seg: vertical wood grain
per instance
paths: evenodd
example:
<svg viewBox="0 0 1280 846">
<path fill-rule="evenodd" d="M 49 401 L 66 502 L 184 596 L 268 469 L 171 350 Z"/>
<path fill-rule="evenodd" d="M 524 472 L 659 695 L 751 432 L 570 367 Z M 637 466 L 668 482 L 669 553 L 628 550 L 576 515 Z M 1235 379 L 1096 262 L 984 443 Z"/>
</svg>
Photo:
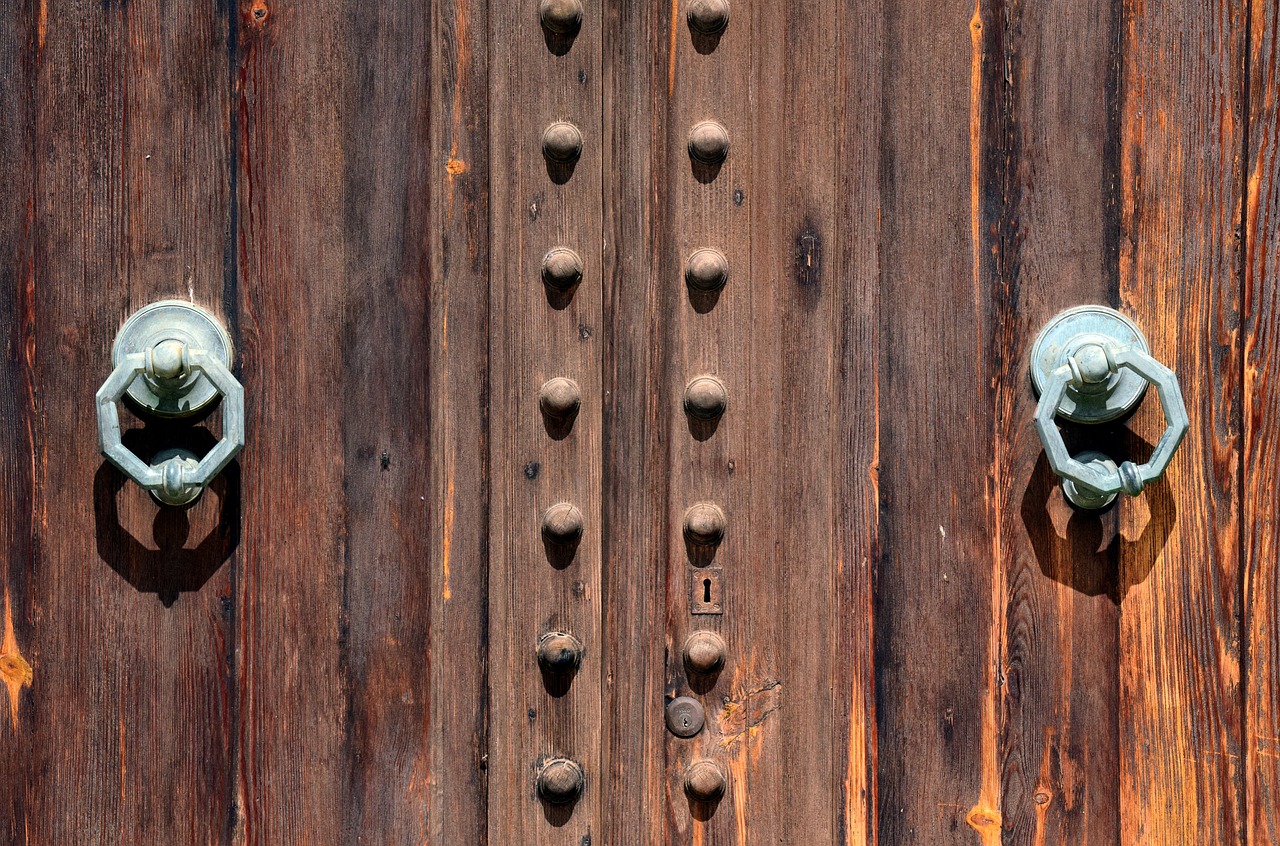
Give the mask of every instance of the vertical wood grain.
<svg viewBox="0 0 1280 846">
<path fill-rule="evenodd" d="M 235 466 L 190 510 L 158 509 L 149 496 L 105 463 L 98 451 L 93 395 L 110 370 L 110 347 L 120 323 L 135 309 L 162 297 L 192 300 L 226 317 L 225 303 L 235 301 L 234 277 L 225 273 L 231 251 L 228 135 L 228 12 L 216 5 L 55 2 L 33 4 L 33 141 L 29 166 L 35 193 L 27 224 L 35 246 L 24 274 L 23 360 L 35 395 L 31 451 L 4 458 L 30 464 L 34 472 L 35 555 L 8 566 L 29 573 L 28 591 L 11 608 L 29 642 L 19 644 L 33 668 L 32 684 L 17 710 L 38 778 L 26 783 L 27 806 L 20 839 L 29 842 L 224 842 L 232 804 L 229 741 L 233 719 L 230 609 L 239 499 Z M 219 417 L 178 425 L 131 420 L 125 442 L 146 458 L 165 445 L 208 449 Z"/>
<path fill-rule="evenodd" d="M 987 846 L 1001 842 L 997 704 L 1004 658 L 1002 544 L 996 521 L 1003 508 L 1003 475 L 994 465 L 999 398 L 991 354 L 993 283 L 988 237 L 983 129 L 989 107 L 981 88 L 996 63 L 988 30 L 997 18 L 991 9 L 960 3 L 903 2 L 887 15 L 883 56 L 879 309 L 880 556 L 876 564 L 876 701 L 880 841 L 886 843 L 947 844 L 978 835 Z"/>
<path fill-rule="evenodd" d="M 490 608 L 491 620 L 489 834 L 491 842 L 550 843 L 589 841 L 602 826 L 602 669 L 608 647 L 601 638 L 602 436 L 602 207 L 601 8 L 587 3 L 580 30 L 567 50 L 551 50 L 539 22 L 537 3 L 492 8 L 489 20 L 490 169 L 491 319 L 490 351 L 492 500 L 490 526 Z M 580 669 L 562 696 L 545 686 L 534 655 L 540 634 L 566 630 L 586 647 Z M 585 790 L 573 806 L 549 805 L 535 793 L 535 778 L 540 761 L 552 757 L 571 757 L 585 770 Z M 564 376 L 578 382 L 582 406 L 567 436 L 553 438 L 539 412 L 538 391 L 547 379 Z M 572 557 L 548 554 L 541 536 L 541 514 L 559 501 L 575 505 L 583 515 L 584 533 Z M 561 245 L 575 250 L 583 259 L 583 280 L 567 298 L 549 296 L 539 277 L 545 252 Z M 569 121 L 579 128 L 584 145 L 574 167 L 549 167 L 541 149 L 543 131 L 554 121 Z"/>
<path fill-rule="evenodd" d="M 844 1 L 835 6 L 837 74 L 834 87 L 835 131 L 835 227 L 841 235 L 829 250 L 834 368 L 830 412 L 833 416 L 830 462 L 834 495 L 832 582 L 834 659 L 832 665 L 833 715 L 831 796 L 836 842 L 845 846 L 871 846 L 878 843 L 878 808 L 873 576 L 880 554 L 880 327 L 880 208 L 883 68 L 858 57 L 880 55 L 884 45 L 886 8 Z"/>
<path fill-rule="evenodd" d="M 603 468 L 603 621 L 606 714 L 618 715 L 602 723 L 602 842 L 664 842 L 666 827 L 665 723 L 662 708 L 668 652 L 681 648 L 656 632 L 666 613 L 667 582 L 667 532 L 672 530 L 665 513 L 668 496 L 667 442 L 671 438 L 668 392 L 653 387 L 665 383 L 670 352 L 665 329 L 680 298 L 679 280 L 660 273 L 661 192 L 667 187 L 668 154 L 657 125 L 664 111 L 665 52 L 669 34 L 666 8 L 646 3 L 611 3 L 603 8 L 603 94 L 604 144 L 602 170 L 610 181 L 603 200 L 604 273 Z"/>
<path fill-rule="evenodd" d="M 1124 310 L 1145 330 L 1155 356 L 1176 371 L 1190 413 L 1191 428 L 1166 474 L 1169 495 L 1160 510 L 1175 517 L 1167 538 L 1154 552 L 1140 546 L 1121 551 L 1121 578 L 1134 583 L 1123 603 L 1120 625 L 1121 842 L 1239 843 L 1244 839 L 1241 659 L 1240 432 L 1241 397 L 1240 268 L 1245 20 L 1240 3 L 1142 4 L 1127 10 L 1122 46 L 1120 295 Z M 1129 427 L 1149 442 L 1158 437 L 1164 422 L 1152 395 Z M 1143 495 L 1155 521 L 1159 497 Z M 1137 519 L 1122 524 L 1125 534 L 1138 534 Z"/>
<path fill-rule="evenodd" d="M 0 360 L 0 680 L 4 685 L 0 711 L 0 781 L 11 786 L 0 801 L 0 839 L 16 844 L 28 832 L 34 800 L 31 789 L 39 772 L 33 753 L 30 648 L 33 618 L 32 605 L 37 508 L 35 498 L 35 428 L 37 424 L 34 373 L 35 192 L 34 147 L 38 46 L 37 10 L 29 4 L 0 18 L 0 113 L 0 180 L 6 185 L 7 201 L 0 212 L 0 325 L 4 356 Z"/>
<path fill-rule="evenodd" d="M 1277 104 L 1280 81 L 1280 11 L 1271 3 L 1250 3 L 1248 58 L 1248 131 L 1245 196 L 1242 325 L 1244 348 L 1242 494 L 1241 511 L 1244 559 L 1244 657 L 1245 732 L 1242 765 L 1245 772 L 1246 846 L 1276 846 L 1280 838 L 1280 704 L 1280 554 L 1280 541 L 1275 530 L 1278 470 L 1275 428 L 1280 417 L 1280 345 L 1277 341 L 1280 307 L 1276 283 L 1280 213 L 1280 160 L 1277 156 L 1280 128 Z"/>
<path fill-rule="evenodd" d="M 1153 486 L 1142 501 L 1122 499 L 1113 511 L 1099 516 L 1071 510 L 1031 423 L 1038 405 L 1030 384 L 1028 354 L 1041 327 L 1061 310 L 1083 303 L 1117 306 L 1119 30 L 1119 3 L 1087 2 L 1018 2 L 999 5 L 986 33 L 990 59 L 983 72 L 985 170 L 984 239 L 993 258 L 988 305 L 994 322 L 987 355 L 996 365 L 997 440 L 993 479 L 999 493 L 997 566 L 1005 573 L 1004 628 L 1000 717 L 1001 817 L 1005 843 L 1119 842 L 1117 685 L 1118 612 L 1128 587 L 1117 580 L 1118 557 L 1131 541 L 1119 533 L 1117 514 L 1149 511 L 1151 538 L 1165 523 L 1161 510 L 1163 487 Z M 1081 446 L 1106 451 L 1118 460 L 1136 457 L 1116 427 L 1065 426 L 1065 434 Z"/>
<path fill-rule="evenodd" d="M 335 842 L 348 830 L 349 765 L 360 726 L 345 687 L 353 681 L 358 702 L 361 642 L 357 635 L 355 660 L 346 653 L 352 611 L 342 602 L 359 583 L 359 571 L 349 584 L 344 481 L 358 469 L 345 467 L 343 423 L 347 370 L 339 326 L 363 304 L 347 291 L 359 245 L 348 241 L 348 168 L 346 143 L 356 98 L 355 61 L 359 46 L 348 38 L 350 8 L 340 3 L 240 0 L 234 85 L 240 319 L 249 445 L 243 457 L 246 530 L 236 596 L 237 679 L 236 798 L 233 838 L 238 843 Z"/>
</svg>

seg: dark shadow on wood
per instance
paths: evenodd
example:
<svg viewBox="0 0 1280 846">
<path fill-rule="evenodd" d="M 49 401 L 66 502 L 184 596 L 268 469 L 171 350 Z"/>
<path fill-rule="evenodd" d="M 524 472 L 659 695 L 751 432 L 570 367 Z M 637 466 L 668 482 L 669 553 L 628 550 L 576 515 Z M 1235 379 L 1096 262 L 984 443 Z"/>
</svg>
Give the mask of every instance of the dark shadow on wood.
<svg viewBox="0 0 1280 846">
<path fill-rule="evenodd" d="M 724 160 L 712 164 L 690 156 L 692 174 L 699 183 L 708 184 L 714 181 L 718 176 L 722 168 Z"/>
<path fill-rule="evenodd" d="M 686 534 L 683 538 L 689 563 L 693 566 L 699 568 L 708 566 L 714 562 L 719 543 L 701 543 L 693 541 Z"/>
<path fill-rule="evenodd" d="M 550 307 L 557 311 L 565 310 L 572 301 L 579 285 L 574 285 L 566 289 L 562 289 L 548 285 L 544 282 L 544 286 L 547 302 Z"/>
<path fill-rule="evenodd" d="M 686 796 L 689 806 L 691 816 L 696 820 L 703 822 L 709 821 L 714 815 L 723 797 L 718 797 L 713 800 L 699 800 Z"/>
<path fill-rule="evenodd" d="M 555 185 L 563 185 L 571 179 L 575 171 L 578 159 L 566 162 L 546 159 L 546 169 L 548 177 Z"/>
<path fill-rule="evenodd" d="M 1062 482 L 1049 465 L 1047 457 L 1041 452 L 1022 499 L 1021 515 L 1039 567 L 1046 576 L 1088 596 L 1106 595 L 1118 606 L 1132 587 L 1146 579 L 1164 547 L 1176 520 L 1176 504 L 1165 479 L 1150 483 L 1143 493 L 1150 516 L 1140 536 L 1132 541 L 1120 535 L 1116 505 L 1102 511 L 1088 511 L 1072 508 L 1064 538 L 1057 534 L 1049 513 L 1049 500 Z M 1088 448 L 1098 449 L 1117 460 L 1146 461 L 1153 446 L 1127 430 L 1110 430 L 1091 435 L 1084 426 L 1081 432 L 1064 432 L 1073 454 Z"/>
<path fill-rule="evenodd" d="M 564 804 L 552 803 L 539 796 L 539 801 L 542 805 L 544 817 L 550 825 L 557 828 L 562 827 L 570 821 L 577 801 Z"/>
<path fill-rule="evenodd" d="M 705 33 L 696 29 L 690 28 L 691 41 L 695 51 L 701 55 L 708 55 L 716 50 L 726 30 L 722 30 L 713 34 Z"/>
<path fill-rule="evenodd" d="M 569 32 L 556 32 L 542 25 L 545 45 L 554 56 L 560 57 L 566 55 L 570 50 L 580 30 L 580 25 Z"/>
<path fill-rule="evenodd" d="M 150 549 L 120 524 L 118 501 L 121 490 L 132 481 L 105 460 L 95 474 L 94 487 L 96 543 L 99 557 L 140 593 L 154 593 L 167 608 L 175 603 L 181 593 L 198 591 L 234 552 L 239 542 L 241 527 L 240 463 L 230 463 L 195 503 L 187 508 L 156 505 L 152 536 L 158 549 Z M 207 429 L 192 429 L 186 421 L 156 421 L 145 428 L 126 431 L 121 441 L 146 462 L 162 449 L 181 447 L 203 456 L 217 441 Z M 216 527 L 194 547 L 187 548 L 190 529 L 189 508 L 198 507 L 211 493 L 218 499 L 219 517 Z"/>
<path fill-rule="evenodd" d="M 723 414 L 708 420 L 698 418 L 686 413 L 686 419 L 690 435 L 699 442 L 704 442 L 710 439 L 717 432 Z"/>
<path fill-rule="evenodd" d="M 712 691 L 715 687 L 724 668 L 705 674 L 693 672 L 688 672 L 686 681 L 689 688 L 694 692 L 700 695 L 704 695 Z"/>
<path fill-rule="evenodd" d="M 557 671 L 549 669 L 544 666 L 539 666 L 544 686 L 548 694 L 554 698 L 561 698 L 567 694 L 577 673 L 577 668 Z"/>
<path fill-rule="evenodd" d="M 542 539 L 548 562 L 557 570 L 562 570 L 568 567 L 574 559 L 580 543 L 580 537 L 568 543 L 557 543 L 543 535 Z"/>
<path fill-rule="evenodd" d="M 554 415 L 544 412 L 540 412 L 542 417 L 544 429 L 550 438 L 557 441 L 563 440 L 571 433 L 580 409 L 576 408 L 563 415 Z"/>
<path fill-rule="evenodd" d="M 720 298 L 723 288 L 718 288 L 712 291 L 705 291 L 688 287 L 688 295 L 690 304 L 697 314 L 707 314 L 716 306 Z"/>
</svg>

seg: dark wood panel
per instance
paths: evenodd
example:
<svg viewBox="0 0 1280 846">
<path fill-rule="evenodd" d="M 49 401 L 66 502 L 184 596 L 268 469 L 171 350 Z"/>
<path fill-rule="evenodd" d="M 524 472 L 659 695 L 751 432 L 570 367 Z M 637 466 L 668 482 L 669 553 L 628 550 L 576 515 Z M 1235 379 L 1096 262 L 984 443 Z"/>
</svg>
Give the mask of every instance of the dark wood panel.
<svg viewBox="0 0 1280 846">
<path fill-rule="evenodd" d="M 255 0 L 241 4 L 234 74 L 239 311 L 249 444 L 243 454 L 245 535 L 236 587 L 236 812 L 232 839 L 241 843 L 334 842 L 348 832 L 347 812 L 360 798 L 360 783 L 352 783 L 349 761 L 362 737 L 347 685 L 359 697 L 360 637 L 353 662 L 345 647 L 352 639 L 350 593 L 360 576 L 349 579 L 344 482 L 359 469 L 345 467 L 344 409 L 347 373 L 342 328 L 362 303 L 347 293 L 357 257 L 349 232 L 346 144 L 358 88 L 355 45 L 348 37 L 355 8 L 343 4 Z"/>
<path fill-rule="evenodd" d="M 1145 535 L 1137 508 L 1122 518 L 1121 533 L 1141 540 L 1120 552 L 1121 581 L 1130 586 L 1121 608 L 1120 637 L 1121 842 L 1239 843 L 1244 837 L 1241 661 L 1240 430 L 1242 357 L 1240 327 L 1240 234 L 1242 185 L 1244 8 L 1236 2 L 1143 4 L 1127 10 L 1122 51 L 1121 147 L 1120 302 L 1151 340 L 1153 354 L 1177 372 L 1192 426 L 1160 487 L 1142 495 L 1149 516 Z M 1128 428 L 1152 443 L 1164 426 L 1155 397 L 1150 397 Z"/>
<path fill-rule="evenodd" d="M 34 757 L 34 724 L 29 700 L 33 671 L 31 666 L 35 541 L 38 512 L 35 496 L 36 460 L 35 325 L 34 302 L 36 252 L 34 146 L 38 45 L 38 14 L 30 4 L 0 18 L 0 139 L 0 180 L 8 194 L 0 216 L 0 324 L 4 355 L 0 362 L 0 607 L 0 681 L 5 686 L 0 718 L 0 781 L 11 786 L 0 801 L 0 840 L 17 844 L 29 829 L 35 799 L 30 788 L 40 773 Z"/>
<path fill-rule="evenodd" d="M 1119 305 L 1117 256 L 1120 33 L 1119 4 L 1084 1 L 1002 5 L 984 26 L 985 58 L 981 85 L 984 148 L 982 166 L 984 252 L 991 256 L 986 297 L 991 323 L 986 356 L 994 365 L 994 413 L 998 422 L 996 451 L 990 472 L 996 497 L 995 563 L 1004 592 L 996 599 L 1002 614 L 999 699 L 1000 812 L 1005 844 L 1119 842 L 1117 622 L 1126 587 L 1115 581 L 1120 550 L 1127 545 L 1116 516 L 1147 508 L 1147 503 L 1122 499 L 1112 511 L 1099 515 L 1074 511 L 1062 497 L 1060 481 L 1049 466 L 1032 422 L 1038 404 L 1028 379 L 1029 351 L 1040 328 L 1060 310 L 1083 304 Z M 1130 457 L 1128 441 L 1111 428 L 1062 426 L 1075 449 L 1099 449 L 1120 460 Z M 1151 488 L 1151 509 L 1158 514 L 1161 488 Z"/>
<path fill-rule="evenodd" d="M 1244 768 L 1247 846 L 1276 846 L 1280 841 L 1280 704 L 1280 537 L 1276 532 L 1276 492 L 1280 479 L 1280 455 L 1274 434 L 1280 415 L 1280 296 L 1277 286 L 1280 239 L 1280 115 L 1276 114 L 1280 93 L 1280 11 L 1273 3 L 1250 3 L 1248 58 L 1248 129 L 1245 196 L 1242 321 L 1243 337 L 1243 438 L 1241 508 L 1244 579 L 1244 665 L 1242 669 L 1245 700 Z"/>
<path fill-rule="evenodd" d="M 887 15 L 883 56 L 879 305 L 880 557 L 877 561 L 875 615 L 879 838 L 885 843 L 948 844 L 977 832 L 987 845 L 1001 843 L 998 686 L 1004 665 L 1002 540 L 997 530 L 1004 476 L 996 467 L 998 362 L 991 359 L 998 279 L 990 249 L 984 155 L 990 112 L 981 84 L 998 68 L 991 27 L 1001 25 L 993 10 L 962 3 L 904 2 Z"/>
<path fill-rule="evenodd" d="M 490 49 L 491 297 L 490 372 L 492 492 L 490 531 L 490 603 L 491 624 L 489 834 L 491 842 L 554 843 L 589 841 L 602 826 L 602 670 L 608 647 L 601 639 L 602 436 L 602 190 L 602 16 L 599 6 L 587 6 L 574 38 L 550 37 L 540 25 L 536 4 L 490 9 Z M 585 774 L 585 789 L 572 805 L 553 805 L 535 792 L 535 780 L 541 762 L 563 756 L 578 762 Z M 552 632 L 572 633 L 584 646 L 581 665 L 571 680 L 545 681 L 535 657 L 540 635 Z M 582 400 L 571 425 L 545 420 L 539 406 L 540 387 L 550 379 L 563 377 L 576 381 Z M 543 256 L 556 247 L 570 248 L 582 258 L 582 281 L 567 292 L 555 292 L 540 281 Z M 542 518 L 547 509 L 562 502 L 576 507 L 581 517 L 581 539 L 561 547 L 543 542 Z M 543 155 L 543 132 L 556 121 L 577 126 L 583 147 L 575 163 L 553 163 Z"/>
<path fill-rule="evenodd" d="M 666 613 L 668 531 L 679 531 L 667 522 L 668 484 L 667 445 L 672 435 L 667 391 L 657 389 L 667 378 L 671 351 L 663 330 L 680 299 L 679 281 L 660 271 L 661 191 L 666 191 L 668 155 L 658 123 L 664 113 L 664 89 L 669 33 L 668 7 L 647 3 L 612 3 L 603 8 L 603 66 L 604 170 L 612 184 L 604 193 L 603 218 L 604 259 L 603 468 L 603 613 L 605 714 L 618 715 L 602 724 L 602 843 L 660 843 L 666 839 L 665 725 L 662 707 L 668 653 L 681 647 L 654 633 Z"/>
<path fill-rule="evenodd" d="M 19 731 L 30 735 L 35 777 L 26 783 L 25 842 L 226 842 L 232 813 L 233 634 L 230 596 L 240 529 L 236 465 L 189 511 L 159 510 L 148 495 L 104 462 L 98 451 L 93 395 L 110 371 L 110 347 L 118 327 L 134 309 L 161 298 L 192 300 L 221 314 L 234 298 L 235 277 L 225 272 L 231 254 L 227 86 L 230 21 L 215 3 L 192 6 L 74 2 L 37 5 L 31 60 L 36 68 L 32 173 L 36 191 L 29 224 L 36 245 L 30 268 L 24 359 L 34 356 L 35 422 L 33 439 L 35 479 L 36 553 L 12 564 L 31 573 L 20 614 L 34 676 Z M 125 443 L 146 458 L 168 445 L 207 449 L 219 427 L 217 415 L 190 426 L 141 422 L 127 416 Z"/>
</svg>

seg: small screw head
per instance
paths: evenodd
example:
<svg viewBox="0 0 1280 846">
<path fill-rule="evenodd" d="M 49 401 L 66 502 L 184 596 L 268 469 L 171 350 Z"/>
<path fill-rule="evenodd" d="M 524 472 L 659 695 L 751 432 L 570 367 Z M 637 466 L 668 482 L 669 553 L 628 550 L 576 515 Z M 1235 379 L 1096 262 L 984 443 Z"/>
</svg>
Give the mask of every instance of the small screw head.
<svg viewBox="0 0 1280 846">
<path fill-rule="evenodd" d="M 699 675 L 711 675 L 723 669 L 727 659 L 727 645 L 721 636 L 715 632 L 707 630 L 694 631 L 686 640 L 683 649 L 683 657 L 687 670 L 691 673 Z"/>
<path fill-rule="evenodd" d="M 583 655 L 584 649 L 580 640 L 572 634 L 561 632 L 547 632 L 540 637 L 537 648 L 537 657 L 539 665 L 544 672 L 554 675 L 570 675 L 579 669 Z"/>
<path fill-rule="evenodd" d="M 713 502 L 699 502 L 689 507 L 684 514 L 684 535 L 690 542 L 703 546 L 716 546 L 722 541 L 726 527 L 726 519 L 723 510 Z"/>
<path fill-rule="evenodd" d="M 580 0 L 541 0 L 539 8 L 540 19 L 543 26 L 550 32 L 561 34 L 569 34 L 577 32 L 581 24 L 583 13 L 583 8 Z"/>
<path fill-rule="evenodd" d="M 558 247 L 551 250 L 545 255 L 542 263 L 541 274 L 543 282 L 550 288 L 557 291 L 568 291 L 580 283 L 583 276 L 583 265 L 581 257 L 574 250 L 564 247 Z"/>
<path fill-rule="evenodd" d="M 1096 385 L 1107 381 L 1114 371 L 1114 366 L 1106 348 L 1100 343 L 1086 343 L 1076 350 L 1069 360 L 1074 378 L 1082 385 Z"/>
<path fill-rule="evenodd" d="M 544 155 L 550 161 L 560 163 L 568 163 L 575 162 L 580 156 L 583 146 L 583 139 L 580 131 L 574 124 L 563 121 L 558 121 L 549 125 L 544 132 L 542 140 L 542 147 Z"/>
<path fill-rule="evenodd" d="M 687 145 L 690 156 L 697 160 L 707 164 L 718 164 L 724 161 L 729 151 L 729 137 L 724 125 L 714 121 L 704 121 L 695 125 L 689 133 Z"/>
<path fill-rule="evenodd" d="M 568 419 L 577 413 L 581 405 L 581 391 L 576 381 L 566 377 L 554 377 L 543 384 L 539 390 L 538 400 L 540 409 L 546 416 L 559 420 Z"/>
<path fill-rule="evenodd" d="M 705 802 L 714 801 L 723 796 L 727 786 L 727 778 L 721 767 L 711 760 L 703 759 L 692 763 L 686 771 L 684 787 L 687 795 L 692 799 Z"/>
<path fill-rule="evenodd" d="M 723 288 L 727 282 L 729 270 L 728 263 L 724 255 L 715 249 L 703 248 L 694 252 L 687 261 L 685 273 L 686 282 L 689 287 L 698 291 L 709 292 Z"/>
<path fill-rule="evenodd" d="M 553 505 L 544 512 L 542 526 L 542 534 L 547 541 L 558 546 L 569 546 L 581 539 L 584 528 L 583 513 L 573 504 L 562 502 Z"/>
<path fill-rule="evenodd" d="M 728 26 L 730 9 L 728 0 L 693 0 L 688 7 L 687 18 L 689 26 L 696 31 L 708 35 L 713 35 L 723 32 Z"/>
<path fill-rule="evenodd" d="M 584 784 L 584 773 L 580 764 L 568 758 L 551 758 L 542 763 L 537 774 L 537 792 L 542 799 L 550 804 L 561 805 L 570 804 L 580 797 Z"/>
<path fill-rule="evenodd" d="M 695 378 L 688 383 L 685 390 L 683 403 L 686 413 L 695 419 L 707 421 L 714 420 L 722 416 L 727 407 L 727 392 L 723 383 L 714 376 L 704 375 Z"/>
</svg>

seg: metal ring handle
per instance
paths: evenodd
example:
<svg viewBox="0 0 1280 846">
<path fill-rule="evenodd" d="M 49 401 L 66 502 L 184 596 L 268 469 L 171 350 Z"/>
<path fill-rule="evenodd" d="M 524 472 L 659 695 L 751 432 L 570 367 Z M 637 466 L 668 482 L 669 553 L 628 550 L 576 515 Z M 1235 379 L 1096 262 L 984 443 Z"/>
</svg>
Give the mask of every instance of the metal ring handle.
<svg viewBox="0 0 1280 846">
<path fill-rule="evenodd" d="M 1080 362 L 1075 355 L 1051 373 L 1036 411 L 1035 424 L 1051 466 L 1057 475 L 1078 487 L 1094 494 L 1095 508 L 1107 504 L 1119 491 L 1134 496 L 1140 494 L 1146 485 L 1162 476 L 1178 446 L 1189 429 L 1189 419 L 1178 381 L 1173 371 L 1133 345 L 1113 350 L 1103 344 L 1093 344 L 1076 352 L 1094 356 L 1104 355 L 1106 360 Z M 1113 462 L 1095 459 L 1086 463 L 1071 456 L 1055 422 L 1059 406 L 1068 386 L 1079 388 L 1118 372 L 1124 367 L 1156 387 L 1166 420 L 1166 428 L 1148 461 L 1140 465 L 1127 460 L 1116 466 Z"/>
<path fill-rule="evenodd" d="M 204 350 L 190 350 L 182 344 L 179 370 L 184 375 L 192 371 L 203 373 L 222 396 L 223 432 L 221 440 L 199 461 L 188 455 L 175 454 L 149 466 L 123 445 L 117 404 L 137 377 L 144 374 L 151 378 L 157 376 L 154 350 L 126 355 L 100 388 L 96 395 L 100 448 L 107 460 L 166 505 L 183 505 L 191 503 L 240 451 L 244 444 L 244 389 L 223 363 L 215 356 Z M 160 376 L 170 376 L 162 370 Z"/>
</svg>

